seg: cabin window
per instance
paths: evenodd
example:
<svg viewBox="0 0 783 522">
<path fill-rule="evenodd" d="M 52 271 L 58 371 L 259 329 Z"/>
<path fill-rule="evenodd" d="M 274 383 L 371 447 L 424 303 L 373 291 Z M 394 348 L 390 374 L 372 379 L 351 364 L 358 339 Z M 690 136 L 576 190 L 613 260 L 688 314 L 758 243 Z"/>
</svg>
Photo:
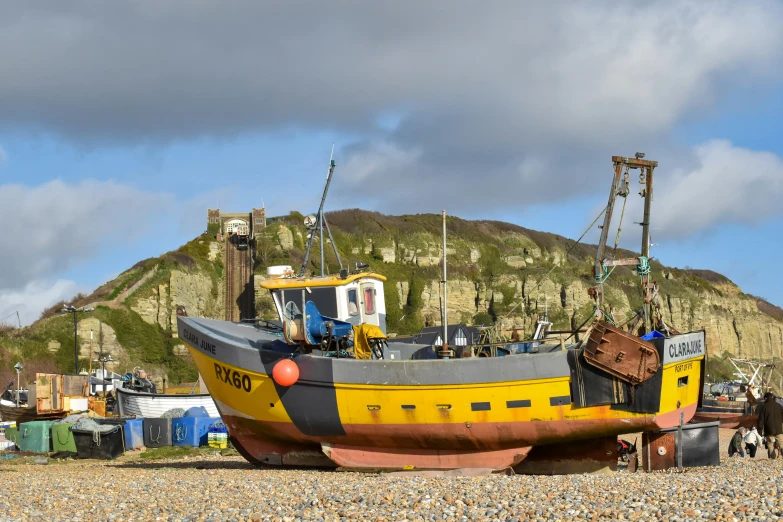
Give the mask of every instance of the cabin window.
<svg viewBox="0 0 783 522">
<path fill-rule="evenodd" d="M 375 291 L 374 287 L 370 286 L 363 287 L 364 297 L 364 308 L 365 314 L 370 315 L 374 314 L 376 310 L 375 303 Z"/>
<path fill-rule="evenodd" d="M 357 289 L 348 289 L 347 296 L 348 294 L 348 311 L 350 316 L 355 316 L 359 314 L 358 291 Z"/>
<path fill-rule="evenodd" d="M 306 299 L 313 302 L 316 306 L 321 315 L 332 318 L 338 318 L 337 297 L 337 289 L 333 287 L 312 287 L 310 293 L 308 293 Z"/>
</svg>

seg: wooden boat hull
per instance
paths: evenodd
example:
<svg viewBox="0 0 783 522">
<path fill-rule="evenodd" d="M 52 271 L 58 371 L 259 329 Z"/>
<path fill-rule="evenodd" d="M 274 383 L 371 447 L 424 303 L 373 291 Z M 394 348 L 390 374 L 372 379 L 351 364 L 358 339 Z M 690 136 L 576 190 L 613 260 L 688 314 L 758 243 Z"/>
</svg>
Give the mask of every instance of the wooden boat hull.
<svg viewBox="0 0 783 522">
<path fill-rule="evenodd" d="M 488 467 L 500 468 L 517 465 L 533 446 L 598 439 L 628 433 L 672 427 L 691 420 L 699 398 L 703 352 L 663 358 L 660 379 L 659 408 L 645 414 L 616 403 L 577 408 L 572 397 L 572 371 L 565 352 L 478 359 L 373 361 L 297 355 L 294 359 L 300 371 L 299 380 L 289 388 L 278 385 L 271 376 L 275 364 L 291 355 L 271 348 L 271 341 L 244 325 L 211 320 L 179 317 L 179 337 L 186 341 L 195 362 L 229 430 L 230 440 L 249 461 L 260 464 L 334 466 L 376 469 L 435 468 Z M 697 332 L 698 340 L 703 349 L 703 332 Z"/>
<path fill-rule="evenodd" d="M 66 417 L 70 413 L 62 411 L 58 412 L 38 413 L 36 407 L 18 408 L 4 405 L 0 405 L 0 420 L 7 422 L 16 422 L 17 424 L 25 422 L 44 420 L 54 420 Z"/>
<path fill-rule="evenodd" d="M 749 403 L 745 401 L 724 401 L 704 398 L 702 406 L 698 408 L 694 417 L 694 422 L 712 422 L 717 421 L 721 423 L 719 427 L 723 429 L 736 429 L 740 427 L 749 428 L 757 424 L 758 416 L 754 411 L 754 407 Z"/>
<path fill-rule="evenodd" d="M 156 394 L 142 393 L 125 389 L 119 388 L 116 390 L 117 404 L 120 417 L 159 417 L 167 411 L 176 408 L 188 409 L 192 407 L 204 406 L 210 417 L 219 417 L 219 412 L 210 394 Z"/>
<path fill-rule="evenodd" d="M 697 411 L 693 418 L 692 422 L 720 422 L 719 428 L 724 429 L 737 429 L 740 427 L 750 428 L 757 425 L 758 415 L 740 415 L 731 413 L 709 412 L 701 412 Z"/>
</svg>

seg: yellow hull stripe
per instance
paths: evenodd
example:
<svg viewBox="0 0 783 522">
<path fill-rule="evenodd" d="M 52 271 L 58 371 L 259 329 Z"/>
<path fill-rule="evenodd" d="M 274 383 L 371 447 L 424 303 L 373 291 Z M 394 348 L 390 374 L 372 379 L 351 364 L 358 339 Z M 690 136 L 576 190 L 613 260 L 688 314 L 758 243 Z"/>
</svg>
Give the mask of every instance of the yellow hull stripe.
<svg viewBox="0 0 783 522">
<path fill-rule="evenodd" d="M 571 404 L 556 406 L 550 405 L 550 397 L 570 397 L 569 377 L 510 382 L 431 386 L 382 386 L 334 383 L 340 419 L 343 424 L 428 424 L 489 422 L 493 423 L 562 420 L 634 419 L 650 417 L 650 414 L 625 412 L 601 406 L 572 409 Z M 259 374 L 226 364 L 212 358 L 188 345 L 192 356 L 210 392 L 215 399 L 243 415 L 264 422 L 292 422 L 281 402 L 271 376 Z M 697 403 L 699 394 L 700 358 L 666 365 L 663 369 L 661 407 L 660 414 Z M 507 401 L 526 401 L 530 401 L 529 407 L 507 408 Z M 473 403 L 488 403 L 492 406 L 490 410 L 474 412 Z M 403 406 L 416 406 L 405 410 Z"/>
</svg>

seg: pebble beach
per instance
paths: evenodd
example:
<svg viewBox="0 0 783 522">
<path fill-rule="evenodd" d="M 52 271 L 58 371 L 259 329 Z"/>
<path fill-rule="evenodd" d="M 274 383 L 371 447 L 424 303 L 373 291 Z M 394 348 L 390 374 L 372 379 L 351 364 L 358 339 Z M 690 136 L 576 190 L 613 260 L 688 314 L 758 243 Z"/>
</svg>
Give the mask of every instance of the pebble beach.
<svg viewBox="0 0 783 522">
<path fill-rule="evenodd" d="M 441 477 L 397 476 L 316 470 L 255 468 L 238 456 L 225 456 L 207 451 L 198 456 L 152 461 L 141 460 L 137 451 L 113 461 L 48 460 L 22 456 L 0 462 L 0 521 L 80 520 L 255 521 L 409 520 L 446 521 L 471 520 L 489 521 L 616 520 L 783 520 L 783 459 L 769 460 L 762 448 L 755 459 L 727 458 L 723 452 L 733 431 L 721 430 L 721 466 L 651 473 L 629 473 L 625 468 L 610 474 L 555 476 L 533 476 Z"/>
</svg>

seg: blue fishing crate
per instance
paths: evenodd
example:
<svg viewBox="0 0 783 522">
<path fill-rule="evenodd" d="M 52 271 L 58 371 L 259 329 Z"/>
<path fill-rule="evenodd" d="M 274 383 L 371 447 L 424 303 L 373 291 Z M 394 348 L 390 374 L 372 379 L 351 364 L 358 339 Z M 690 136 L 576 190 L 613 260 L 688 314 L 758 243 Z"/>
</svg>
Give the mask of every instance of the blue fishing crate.
<svg viewBox="0 0 783 522">
<path fill-rule="evenodd" d="M 172 419 L 172 441 L 174 446 L 191 446 L 193 447 L 206 446 L 208 442 L 208 435 L 210 427 L 216 422 L 220 421 L 220 418 L 198 417 L 184 417 Z"/>
<path fill-rule="evenodd" d="M 135 450 L 144 447 L 144 438 L 143 419 L 129 419 L 125 421 L 124 441 L 126 450 Z"/>
</svg>

